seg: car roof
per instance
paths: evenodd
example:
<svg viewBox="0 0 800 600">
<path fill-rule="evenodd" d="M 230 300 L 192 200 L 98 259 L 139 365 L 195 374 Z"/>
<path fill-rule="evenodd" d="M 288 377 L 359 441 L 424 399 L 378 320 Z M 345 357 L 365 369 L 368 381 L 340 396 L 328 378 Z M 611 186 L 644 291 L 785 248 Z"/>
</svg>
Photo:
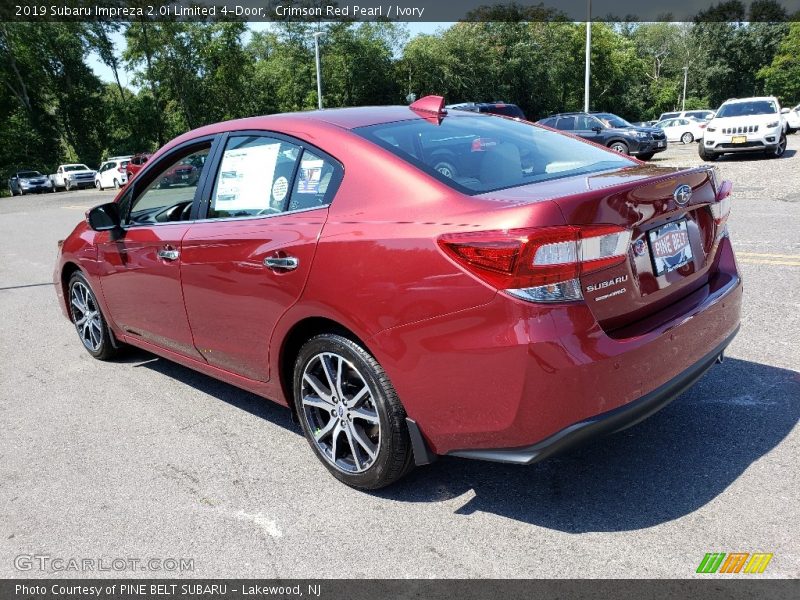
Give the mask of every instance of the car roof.
<svg viewBox="0 0 800 600">
<path fill-rule="evenodd" d="M 257 130 L 278 130 L 290 134 L 294 131 L 312 128 L 326 129 L 337 128 L 347 130 L 379 124 L 430 118 L 430 114 L 420 111 L 414 111 L 408 106 L 373 106 L 363 107 L 340 108 L 276 114 L 243 118 L 211 124 L 185 133 L 171 141 L 165 148 L 172 147 L 185 141 L 208 135 L 212 135 L 232 131 L 252 129 Z M 491 118 L 487 116 L 465 111 L 456 110 L 447 114 L 448 118 Z"/>
<path fill-rule="evenodd" d="M 731 104 L 748 102 L 757 101 L 777 101 L 777 98 L 772 96 L 763 96 L 759 97 L 735 98 L 727 100 L 722 104 Z"/>
</svg>

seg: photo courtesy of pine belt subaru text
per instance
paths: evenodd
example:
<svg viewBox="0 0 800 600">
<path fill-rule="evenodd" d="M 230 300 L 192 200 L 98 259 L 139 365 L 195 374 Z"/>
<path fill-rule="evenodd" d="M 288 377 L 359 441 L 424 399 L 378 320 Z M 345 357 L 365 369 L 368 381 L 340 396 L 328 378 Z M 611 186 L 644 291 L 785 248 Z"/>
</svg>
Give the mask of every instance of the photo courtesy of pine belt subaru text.
<svg viewBox="0 0 800 600">
<path fill-rule="evenodd" d="M 658 168 L 571 135 L 508 117 L 445 109 L 443 97 L 427 96 L 408 106 L 348 108 L 250 118 L 211 125 L 182 135 L 156 152 L 112 202 L 94 208 L 60 245 L 54 278 L 63 313 L 71 320 L 86 351 L 100 360 L 111 359 L 127 346 L 135 346 L 287 406 L 301 426 L 312 451 L 335 478 L 356 488 L 379 489 L 442 454 L 527 465 L 595 436 L 629 427 L 664 407 L 718 361 L 739 328 L 742 288 L 726 224 L 731 207 L 731 183 L 720 180 L 714 167 Z"/>
</svg>

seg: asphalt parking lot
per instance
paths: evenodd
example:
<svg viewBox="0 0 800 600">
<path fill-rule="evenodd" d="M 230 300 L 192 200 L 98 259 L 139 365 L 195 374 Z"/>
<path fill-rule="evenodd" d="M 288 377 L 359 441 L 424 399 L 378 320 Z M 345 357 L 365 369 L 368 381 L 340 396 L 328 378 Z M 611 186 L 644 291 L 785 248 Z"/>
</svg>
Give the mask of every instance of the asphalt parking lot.
<svg viewBox="0 0 800 600">
<path fill-rule="evenodd" d="M 743 325 L 724 362 L 663 411 L 634 428 L 530 467 L 515 467 L 448 458 L 416 471 L 393 488 L 366 494 L 338 484 L 315 458 L 285 408 L 138 350 L 111 364 L 94 361 L 83 349 L 72 326 L 61 316 L 51 282 L 57 240 L 66 236 L 88 207 L 110 200 L 114 193 L 92 190 L 0 199 L 0 577 L 81 576 L 74 572 L 15 568 L 15 556 L 42 555 L 58 558 L 193 558 L 193 572 L 88 572 L 84 575 L 329 578 L 370 577 L 691 577 L 706 552 L 773 552 L 765 577 L 800 577 L 799 505 L 800 473 L 800 300 L 800 136 L 796 134 L 783 159 L 725 158 L 717 162 L 723 176 L 734 181 L 734 202 L 729 227 L 745 282 Z M 656 165 L 699 164 L 695 145 L 677 145 L 653 159 Z"/>
</svg>

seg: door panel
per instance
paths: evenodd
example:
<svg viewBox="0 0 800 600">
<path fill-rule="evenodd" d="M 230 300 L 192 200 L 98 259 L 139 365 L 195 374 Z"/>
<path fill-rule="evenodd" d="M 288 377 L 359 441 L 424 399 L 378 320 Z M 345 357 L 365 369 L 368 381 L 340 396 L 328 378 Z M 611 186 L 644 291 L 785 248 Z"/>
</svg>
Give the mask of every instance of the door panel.
<svg viewBox="0 0 800 600">
<path fill-rule="evenodd" d="M 308 277 L 318 238 L 327 215 L 327 208 L 257 219 L 213 221 L 194 224 L 183 239 L 181 267 L 185 304 L 196 347 L 210 364 L 256 380 L 265 381 L 269 379 L 269 342 L 272 331 L 279 318 L 299 298 Z M 269 269 L 263 260 L 273 257 L 295 257 L 300 265 L 294 270 Z"/>
<path fill-rule="evenodd" d="M 113 322 L 128 335 L 135 336 L 161 347 L 194 358 L 201 358 L 194 345 L 184 305 L 181 284 L 181 243 L 190 226 L 189 219 L 192 206 L 198 202 L 198 178 L 173 185 L 163 185 L 163 174 L 173 172 L 178 164 L 197 163 L 195 168 L 202 171 L 211 147 L 211 140 L 205 140 L 177 150 L 160 159 L 139 189 L 132 189 L 122 197 L 119 204 L 124 230 L 104 233 L 98 243 L 98 260 L 104 271 L 99 279 Z"/>
<path fill-rule="evenodd" d="M 269 339 L 278 320 L 299 298 L 307 281 L 319 236 L 328 214 L 327 208 L 341 180 L 342 168 L 336 161 L 316 151 L 303 147 L 300 142 L 272 134 L 240 133 L 227 138 L 206 212 L 211 219 L 194 223 L 183 239 L 181 274 L 185 304 L 196 347 L 210 364 L 259 381 L 269 381 Z"/>
<path fill-rule="evenodd" d="M 105 271 L 101 276 L 102 290 L 114 322 L 127 334 L 133 335 L 160 346 L 195 358 L 199 356 L 194 346 L 183 303 L 180 278 L 180 256 L 175 260 L 159 258 L 159 251 L 165 250 L 180 251 L 181 241 L 188 229 L 188 224 L 175 223 L 151 227 L 130 228 L 122 238 L 114 241 L 107 232 L 98 244 L 99 260 Z"/>
</svg>

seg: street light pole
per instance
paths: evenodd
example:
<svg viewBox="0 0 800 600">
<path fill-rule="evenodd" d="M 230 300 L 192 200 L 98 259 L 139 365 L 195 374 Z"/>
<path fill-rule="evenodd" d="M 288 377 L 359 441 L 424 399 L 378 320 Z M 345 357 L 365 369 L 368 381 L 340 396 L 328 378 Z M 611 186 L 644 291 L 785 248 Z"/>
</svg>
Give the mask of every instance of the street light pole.
<svg viewBox="0 0 800 600">
<path fill-rule="evenodd" d="M 686 110 L 685 109 L 686 91 L 687 87 L 688 69 L 689 69 L 688 65 L 683 67 L 684 73 L 683 93 L 682 96 L 682 111 Z"/>
<path fill-rule="evenodd" d="M 587 0 L 587 20 L 585 63 L 585 83 L 584 106 L 584 111 L 589 112 L 590 75 L 591 42 L 591 0 Z"/>
<path fill-rule="evenodd" d="M 319 46 L 319 37 L 325 34 L 324 32 L 318 31 L 313 34 L 314 38 L 315 52 L 316 76 L 317 80 L 318 102 L 318 107 L 320 110 L 323 108 L 321 74 L 320 59 Z"/>
</svg>

